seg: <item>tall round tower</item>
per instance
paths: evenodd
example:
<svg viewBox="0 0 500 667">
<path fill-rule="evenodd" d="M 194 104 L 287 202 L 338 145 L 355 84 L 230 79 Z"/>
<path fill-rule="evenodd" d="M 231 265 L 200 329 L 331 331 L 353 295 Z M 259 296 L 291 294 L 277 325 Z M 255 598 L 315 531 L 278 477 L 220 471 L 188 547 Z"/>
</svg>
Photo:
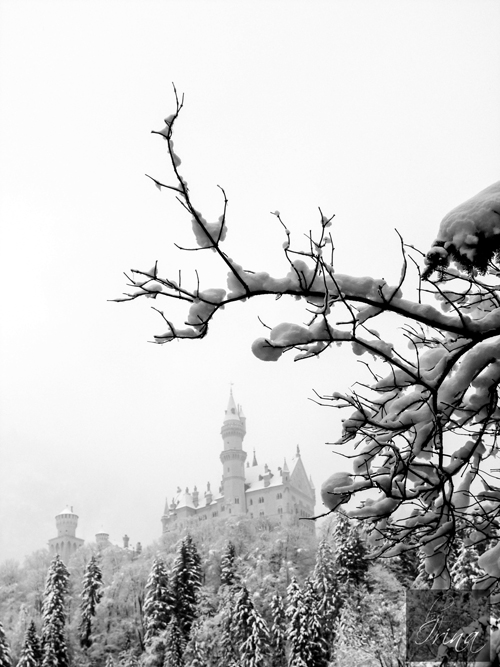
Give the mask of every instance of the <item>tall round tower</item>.
<svg viewBox="0 0 500 667">
<path fill-rule="evenodd" d="M 221 430 L 224 447 L 220 457 L 223 467 L 223 487 L 224 503 L 229 505 L 232 514 L 246 514 L 245 480 L 245 470 L 244 463 L 248 454 L 241 448 L 246 432 L 246 421 L 241 407 L 236 405 L 231 389 L 229 400 Z"/>
<path fill-rule="evenodd" d="M 49 540 L 49 547 L 51 554 L 59 554 L 64 563 L 68 563 L 70 558 L 77 549 L 84 543 L 83 539 L 76 537 L 76 530 L 78 523 L 78 516 L 73 511 L 73 507 L 66 507 L 55 517 L 58 536 Z"/>
<path fill-rule="evenodd" d="M 55 517 L 58 534 L 59 537 L 64 536 L 75 537 L 78 520 L 79 517 L 73 511 L 73 507 L 66 507 Z"/>
</svg>

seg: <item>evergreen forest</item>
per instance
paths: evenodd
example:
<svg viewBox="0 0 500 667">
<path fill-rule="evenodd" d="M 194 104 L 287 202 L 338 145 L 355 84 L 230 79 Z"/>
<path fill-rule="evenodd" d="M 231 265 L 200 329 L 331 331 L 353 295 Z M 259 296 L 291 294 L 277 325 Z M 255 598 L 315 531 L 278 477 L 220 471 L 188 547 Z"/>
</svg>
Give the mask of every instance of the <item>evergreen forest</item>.
<svg viewBox="0 0 500 667">
<path fill-rule="evenodd" d="M 430 589 L 430 581 L 416 551 L 406 551 L 400 556 L 372 561 L 368 558 L 363 524 L 338 513 L 314 532 L 308 523 L 275 526 L 267 520 L 243 519 L 169 531 L 159 542 L 140 551 L 112 546 L 99 550 L 95 544 L 81 546 L 67 565 L 43 549 L 26 558 L 23 566 L 12 560 L 0 565 L 0 667 L 340 667 L 399 667 L 405 664 L 405 589 Z M 474 580 L 482 574 L 472 549 L 457 548 L 453 557 L 452 576 L 455 588 L 470 589 Z"/>
</svg>

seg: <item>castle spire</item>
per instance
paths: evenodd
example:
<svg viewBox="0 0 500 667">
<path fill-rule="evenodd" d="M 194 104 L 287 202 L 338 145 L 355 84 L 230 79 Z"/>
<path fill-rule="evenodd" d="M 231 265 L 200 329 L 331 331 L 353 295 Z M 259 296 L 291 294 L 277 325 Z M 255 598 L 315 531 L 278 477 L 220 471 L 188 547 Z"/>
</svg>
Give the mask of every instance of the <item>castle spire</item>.
<svg viewBox="0 0 500 667">
<path fill-rule="evenodd" d="M 243 442 L 246 432 L 246 420 L 240 407 L 236 404 L 231 386 L 229 399 L 221 430 L 223 442 L 223 450 L 220 457 L 223 468 L 223 496 L 226 502 L 234 505 L 234 513 L 241 514 L 246 513 L 245 485 L 245 477 L 244 466 L 247 455 L 243 448 Z"/>
<path fill-rule="evenodd" d="M 235 402 L 232 389 L 232 386 L 231 386 L 229 399 L 225 414 L 224 422 L 231 420 L 239 419 L 240 417 L 239 410 Z"/>
</svg>

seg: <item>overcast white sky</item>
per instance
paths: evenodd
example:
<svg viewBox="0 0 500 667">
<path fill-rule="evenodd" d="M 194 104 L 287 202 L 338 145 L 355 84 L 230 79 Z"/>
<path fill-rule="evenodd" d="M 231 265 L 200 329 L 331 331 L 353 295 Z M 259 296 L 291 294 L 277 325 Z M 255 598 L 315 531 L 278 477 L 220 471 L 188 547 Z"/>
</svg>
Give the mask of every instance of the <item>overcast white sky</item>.
<svg viewBox="0 0 500 667">
<path fill-rule="evenodd" d="M 258 315 L 271 325 L 293 316 L 302 323 L 304 311 L 286 300 L 236 305 L 219 315 L 205 341 L 180 341 L 161 347 L 147 343 L 165 327 L 147 301 L 119 305 L 108 301 L 125 291 L 124 270 L 147 269 L 158 259 L 161 273 L 175 275 L 180 267 L 187 283 L 194 281 L 194 266 L 199 265 L 202 287 L 221 286 L 212 253 L 180 253 L 172 244 L 192 245 L 189 220 L 169 192 L 159 192 L 143 174 L 168 179 L 165 145 L 151 133 L 174 108 L 171 81 L 187 96 L 175 144 L 197 205 L 209 220 L 220 215 L 220 183 L 229 197 L 228 254 L 248 269 L 284 273 L 281 229 L 269 212 L 278 209 L 297 237 L 317 224 L 317 207 L 336 215 L 333 229 L 338 271 L 396 279 L 399 274 L 397 227 L 407 241 L 427 250 L 445 212 L 499 178 L 500 138 L 500 5 L 494 0 L 207 1 L 0 0 L 0 197 L 2 278 L 0 352 L 0 560 L 23 557 L 55 535 L 54 515 L 69 503 L 80 516 L 78 535 L 90 541 L 102 525 L 118 543 L 124 533 L 146 545 L 160 535 L 164 501 L 177 487 L 219 485 L 220 428 L 231 382 L 247 416 L 246 449 L 274 468 L 300 444 L 305 465 L 317 487 L 333 470 L 343 467 L 324 443 L 339 438 L 341 414 L 312 404 L 313 388 L 322 393 L 347 388 L 361 373 L 347 348 L 295 365 L 290 357 L 268 365 L 252 357 L 250 343 L 264 333 Z"/>
</svg>

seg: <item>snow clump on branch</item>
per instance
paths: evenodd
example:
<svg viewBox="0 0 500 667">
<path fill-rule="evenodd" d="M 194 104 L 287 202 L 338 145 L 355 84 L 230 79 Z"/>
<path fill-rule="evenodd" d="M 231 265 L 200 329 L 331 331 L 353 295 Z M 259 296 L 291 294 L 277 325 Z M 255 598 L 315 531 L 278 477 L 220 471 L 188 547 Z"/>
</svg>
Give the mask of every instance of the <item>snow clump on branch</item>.
<svg viewBox="0 0 500 667">
<path fill-rule="evenodd" d="M 478 193 L 449 212 L 442 220 L 437 237 L 426 257 L 427 268 L 423 276 L 428 278 L 436 268 L 448 266 L 451 258 L 467 270 L 477 269 L 481 273 L 485 272 L 491 259 L 500 253 L 500 180 Z"/>
<path fill-rule="evenodd" d="M 214 247 L 217 243 L 225 241 L 227 230 L 223 215 L 220 216 L 217 222 L 211 223 L 207 222 L 200 213 L 197 216 L 192 218 L 192 227 L 197 243 L 200 248 L 207 248 Z"/>
</svg>

